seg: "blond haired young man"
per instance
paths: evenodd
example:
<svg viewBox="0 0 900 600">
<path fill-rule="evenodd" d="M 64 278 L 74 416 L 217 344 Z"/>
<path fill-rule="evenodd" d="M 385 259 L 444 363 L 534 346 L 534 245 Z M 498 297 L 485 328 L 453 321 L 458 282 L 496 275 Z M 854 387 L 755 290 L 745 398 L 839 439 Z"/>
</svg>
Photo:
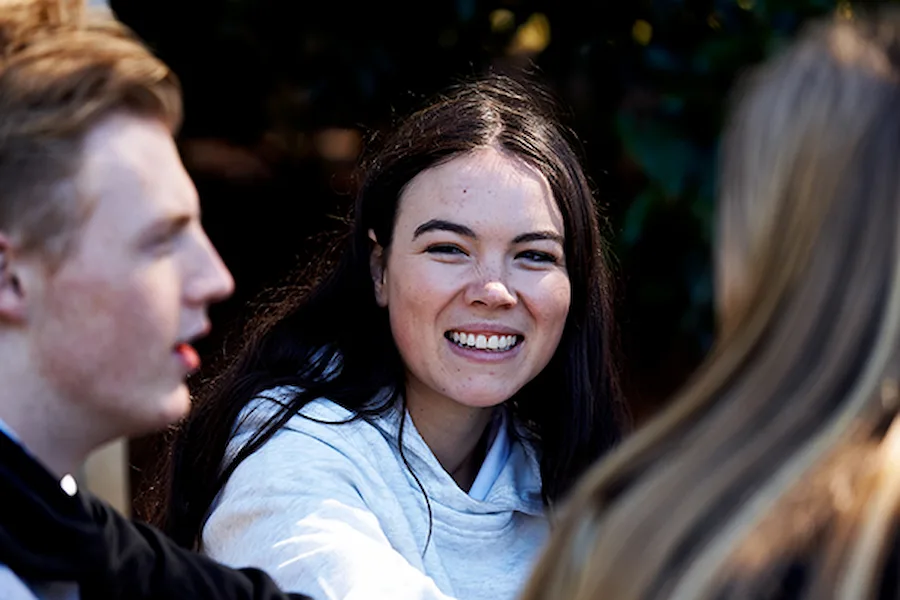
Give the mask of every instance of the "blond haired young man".
<svg viewBox="0 0 900 600">
<path fill-rule="evenodd" d="M 91 497 L 78 493 L 71 475 L 91 452 L 112 439 L 148 433 L 180 420 L 191 407 L 185 377 L 200 364 L 190 342 L 208 331 L 207 306 L 231 294 L 234 282 L 201 227 L 197 193 L 179 158 L 172 136 L 181 121 L 181 93 L 175 76 L 106 11 L 90 14 L 79 0 L 0 0 L 0 449 L 0 597 L 7 599 L 62 598 L 283 598 L 263 573 L 254 571 L 236 572 L 177 548 L 152 529 L 130 523 Z"/>
</svg>

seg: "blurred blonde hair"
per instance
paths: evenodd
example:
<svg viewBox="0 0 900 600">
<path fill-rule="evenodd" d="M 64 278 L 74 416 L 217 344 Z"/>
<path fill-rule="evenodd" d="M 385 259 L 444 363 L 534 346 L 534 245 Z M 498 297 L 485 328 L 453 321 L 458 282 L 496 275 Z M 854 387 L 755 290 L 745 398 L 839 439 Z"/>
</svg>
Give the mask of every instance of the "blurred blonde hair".
<svg viewBox="0 0 900 600">
<path fill-rule="evenodd" d="M 174 132 L 181 123 L 181 89 L 173 73 L 106 11 L 86 9 L 82 0 L 0 0 L 0 191 L 0 230 L 13 237 L 21 251 L 39 249 L 60 260 L 72 240 L 75 231 L 90 209 L 90 202 L 79 197 L 72 180 L 79 168 L 81 138 L 94 124 L 114 112 L 125 111 L 160 119 Z"/>
<path fill-rule="evenodd" d="M 783 54 L 754 71 L 739 89 L 738 104 L 724 139 L 719 195 L 716 255 L 721 334 L 709 359 L 666 409 L 587 474 L 573 494 L 524 595 L 524 600 L 619 600 L 745 598 L 868 598 L 877 594 L 888 553 L 895 547 L 900 498 L 900 428 L 895 423 L 900 327 L 900 19 L 894 12 L 865 18 L 837 19 L 811 26 Z"/>
</svg>

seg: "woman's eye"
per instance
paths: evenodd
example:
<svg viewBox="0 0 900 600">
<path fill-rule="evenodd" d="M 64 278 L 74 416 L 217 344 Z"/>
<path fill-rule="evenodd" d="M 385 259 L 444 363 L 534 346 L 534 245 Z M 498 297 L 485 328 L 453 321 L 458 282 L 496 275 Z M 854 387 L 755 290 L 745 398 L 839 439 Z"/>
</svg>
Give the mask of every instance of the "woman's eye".
<svg viewBox="0 0 900 600">
<path fill-rule="evenodd" d="M 454 254 L 465 255 L 465 252 L 459 247 L 455 245 L 449 244 L 437 244 L 427 247 L 426 252 L 433 254 L 445 254 L 452 255 Z"/>
<path fill-rule="evenodd" d="M 532 250 L 529 250 L 518 253 L 517 258 L 522 258 L 531 262 L 545 263 L 552 264 L 556 264 L 559 262 L 559 258 L 553 254 L 550 253 Z"/>
</svg>

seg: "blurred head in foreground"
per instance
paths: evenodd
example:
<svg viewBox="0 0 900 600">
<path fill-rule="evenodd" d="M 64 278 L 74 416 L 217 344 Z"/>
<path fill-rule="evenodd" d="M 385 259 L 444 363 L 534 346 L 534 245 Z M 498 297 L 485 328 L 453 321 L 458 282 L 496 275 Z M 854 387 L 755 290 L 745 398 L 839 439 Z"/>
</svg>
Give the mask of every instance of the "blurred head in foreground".
<svg viewBox="0 0 900 600">
<path fill-rule="evenodd" d="M 525 594 L 526 600 L 557 599 L 870 598 L 895 585 L 887 562 L 897 547 L 897 517 L 900 506 L 900 428 L 897 387 L 900 316 L 900 14 L 884 13 L 864 18 L 831 20 L 810 26 L 784 53 L 754 71 L 739 89 L 738 102 L 724 138 L 715 253 L 720 337 L 710 358 L 667 409 L 582 479 Z"/>
</svg>

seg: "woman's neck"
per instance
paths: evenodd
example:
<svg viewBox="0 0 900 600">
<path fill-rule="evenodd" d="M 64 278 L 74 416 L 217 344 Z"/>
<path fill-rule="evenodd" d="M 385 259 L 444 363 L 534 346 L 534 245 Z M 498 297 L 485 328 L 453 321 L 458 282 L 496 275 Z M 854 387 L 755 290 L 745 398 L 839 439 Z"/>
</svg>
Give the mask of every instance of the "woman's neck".
<svg viewBox="0 0 900 600">
<path fill-rule="evenodd" d="M 487 450 L 484 436 L 495 407 L 468 407 L 433 391 L 416 382 L 408 382 L 406 388 L 406 406 L 412 420 L 421 436 L 441 465 L 451 476 L 461 489 L 468 491 L 475 479 L 483 461 Z"/>
</svg>

